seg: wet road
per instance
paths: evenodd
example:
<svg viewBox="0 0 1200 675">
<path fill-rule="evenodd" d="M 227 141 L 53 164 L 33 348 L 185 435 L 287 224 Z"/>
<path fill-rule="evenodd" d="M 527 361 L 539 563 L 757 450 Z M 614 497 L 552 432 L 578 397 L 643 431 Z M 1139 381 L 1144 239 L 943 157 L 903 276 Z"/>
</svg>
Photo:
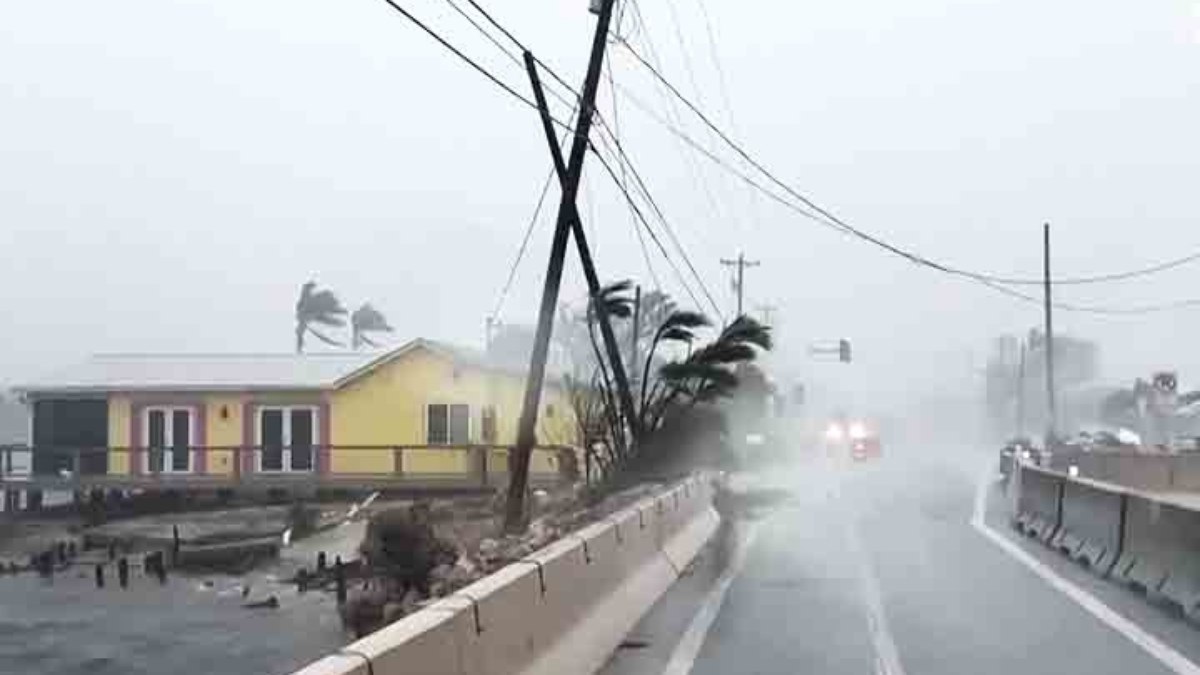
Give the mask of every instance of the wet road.
<svg viewBox="0 0 1200 675">
<path fill-rule="evenodd" d="M 661 600 L 630 636 L 642 648 L 619 650 L 605 675 L 773 673 L 1002 674 L 1014 673 L 1147 674 L 1200 671 L 1200 631 L 1136 596 L 1015 535 L 1006 525 L 1004 495 L 983 478 L 994 454 L 915 448 L 890 449 L 882 461 L 833 467 L 813 460 L 747 478 L 750 484 L 787 488 L 792 497 L 755 520 L 740 523 L 736 537 L 741 546 L 724 566 L 712 552 Z M 977 508 L 982 522 L 1018 550 L 1015 554 L 971 526 Z M 1081 605 L 1094 602 L 1119 617 L 1107 623 Z M 1055 587 L 1031 565 L 1077 590 L 1082 600 Z M 1110 624 L 1133 623 L 1149 646 Z"/>
</svg>

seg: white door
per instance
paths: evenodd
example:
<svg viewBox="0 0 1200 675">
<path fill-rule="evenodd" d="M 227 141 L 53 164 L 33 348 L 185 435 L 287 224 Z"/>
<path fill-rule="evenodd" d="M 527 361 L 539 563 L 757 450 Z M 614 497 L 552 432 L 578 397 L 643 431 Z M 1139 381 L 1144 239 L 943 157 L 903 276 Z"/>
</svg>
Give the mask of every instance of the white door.
<svg viewBox="0 0 1200 675">
<path fill-rule="evenodd" d="M 147 473 L 186 473 L 192 470 L 191 460 L 194 431 L 191 408 L 181 407 L 157 407 L 147 409 L 145 435 L 147 442 L 146 469 Z"/>
</svg>

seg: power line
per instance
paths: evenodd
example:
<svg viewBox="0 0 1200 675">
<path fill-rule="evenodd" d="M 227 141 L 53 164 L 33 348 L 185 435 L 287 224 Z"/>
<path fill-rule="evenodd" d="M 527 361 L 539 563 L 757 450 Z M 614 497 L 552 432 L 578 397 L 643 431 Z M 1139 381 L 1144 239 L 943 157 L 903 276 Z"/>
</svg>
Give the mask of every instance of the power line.
<svg viewBox="0 0 1200 675">
<path fill-rule="evenodd" d="M 493 320 L 499 320 L 503 305 L 511 289 L 518 268 L 526 252 L 535 225 L 543 207 L 550 185 L 555 174 L 553 167 L 545 180 L 534 210 L 525 229 L 524 234 L 516 255 L 511 265 L 505 282 L 501 289 L 490 315 Z"/>
<path fill-rule="evenodd" d="M 508 49 L 490 32 L 485 29 L 453 0 L 443 0 L 463 18 L 478 32 L 482 35 L 511 61 L 524 70 L 524 65 L 522 59 Z M 554 89 L 548 87 L 544 90 L 565 105 L 574 107 L 577 103 L 579 93 L 564 83 L 567 89 L 575 96 L 575 100 L 571 100 Z M 484 16 L 496 25 L 489 15 Z M 510 35 L 507 31 L 500 27 L 506 35 Z M 549 67 L 542 64 L 546 70 L 550 71 Z M 540 63 L 535 56 L 535 60 Z"/>
<path fill-rule="evenodd" d="M 631 207 L 645 230 L 673 271 L 676 278 L 696 307 L 700 307 L 701 303 L 657 235 L 651 227 L 630 193 L 621 183 L 616 173 L 603 155 L 594 145 L 589 145 L 591 150 Z"/>
<path fill-rule="evenodd" d="M 998 284 L 1017 285 L 1041 285 L 1044 281 L 1035 279 L 1008 277 L 971 271 L 941 263 L 904 249 L 850 225 L 779 179 L 752 157 L 715 124 L 627 42 L 620 42 L 634 57 L 645 68 L 727 145 L 759 172 L 787 193 L 846 232 L 898 256 L 945 273 Z M 1200 252 L 1185 257 L 1145 268 L 1110 274 L 1053 280 L 1051 284 L 1072 285 L 1108 282 L 1156 273 L 1200 259 Z"/>
<path fill-rule="evenodd" d="M 522 52 L 533 52 L 510 31 L 497 20 L 483 7 L 475 0 L 466 0 L 474 8 L 490 23 L 509 39 Z M 553 79 L 570 91 L 577 99 L 581 93 L 577 90 L 551 67 L 534 55 L 534 61 L 549 73 Z"/>
<path fill-rule="evenodd" d="M 723 314 L 706 285 L 687 254 L 685 249 L 638 171 L 633 165 L 631 160 L 618 139 L 614 139 L 618 160 L 626 167 L 634 178 L 635 183 L 643 197 L 651 207 L 660 222 L 707 299 L 718 315 L 723 318 Z M 606 123 L 601 119 L 601 129 L 613 134 Z M 605 142 L 601 134 L 601 142 Z"/>
<path fill-rule="evenodd" d="M 537 112 L 538 108 L 536 103 L 518 92 L 491 72 L 472 59 L 439 34 L 400 5 L 394 0 L 382 0 L 388 5 L 426 33 L 440 44 L 508 94 Z M 569 125 L 551 116 L 551 121 L 560 127 L 571 130 Z"/>
<path fill-rule="evenodd" d="M 821 218 L 816 214 L 774 192 L 739 170 L 646 107 L 644 103 L 626 89 L 622 88 L 624 98 L 645 114 L 682 140 L 697 152 L 775 202 L 816 223 L 844 234 L 849 234 L 844 228 Z M 1124 308 L 1082 305 L 1054 301 L 1051 306 L 1065 311 L 1112 316 L 1125 316 L 1160 312 L 1191 307 L 1200 306 L 1200 299 L 1186 299 L 1167 303 Z M 1039 305 L 1042 300 L 1016 290 L 998 281 L 980 275 L 956 274 L 961 277 L 978 283 L 1013 298 Z M 1200 256 L 1193 255 L 1146 269 L 1156 271 L 1182 265 Z M 920 257 L 909 258 L 905 253 L 900 253 L 903 257 L 928 267 Z M 1106 277 L 1086 277 L 1081 279 L 1102 279 Z M 936 266 L 932 268 L 941 271 L 949 271 Z M 1078 279 L 1063 280 L 1072 283 Z M 1053 280 L 1052 284 L 1064 283 Z M 1136 271 L 1122 274 L 1135 274 Z M 1119 275 L 1106 275 L 1113 278 Z"/>
<path fill-rule="evenodd" d="M 657 288 L 661 288 L 661 283 L 651 261 L 644 234 L 639 226 L 632 205 L 628 205 L 629 209 L 630 223 L 638 241 L 648 274 Z M 618 147 L 621 145 L 619 116 L 617 94 L 612 68 L 612 58 L 606 61 L 607 76 L 610 86 L 610 92 L 612 112 L 612 137 Z M 626 167 L 622 162 L 620 166 L 621 172 L 621 183 L 624 189 L 628 189 L 628 179 Z M 608 124 L 602 121 L 605 126 Z"/>
</svg>

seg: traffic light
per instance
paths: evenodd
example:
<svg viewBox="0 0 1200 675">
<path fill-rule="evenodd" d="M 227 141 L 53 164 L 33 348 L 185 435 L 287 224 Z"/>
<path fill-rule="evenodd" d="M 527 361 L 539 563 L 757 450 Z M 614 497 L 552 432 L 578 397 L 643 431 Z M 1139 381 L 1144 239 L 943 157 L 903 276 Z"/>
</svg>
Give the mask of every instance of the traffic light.
<svg viewBox="0 0 1200 675">
<path fill-rule="evenodd" d="M 845 363 L 850 363 L 852 360 L 851 349 L 851 345 L 849 341 L 845 339 L 840 339 L 839 342 L 838 352 L 839 356 L 839 361 Z"/>
</svg>

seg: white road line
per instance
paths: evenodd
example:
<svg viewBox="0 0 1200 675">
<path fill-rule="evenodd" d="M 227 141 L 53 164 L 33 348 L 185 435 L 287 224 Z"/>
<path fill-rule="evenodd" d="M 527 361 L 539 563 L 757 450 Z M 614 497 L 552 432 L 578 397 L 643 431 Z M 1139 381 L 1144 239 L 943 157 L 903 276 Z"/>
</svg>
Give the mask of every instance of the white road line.
<svg viewBox="0 0 1200 675">
<path fill-rule="evenodd" d="M 867 613 L 868 628 L 875 657 L 875 675 L 905 675 L 898 650 L 887 620 L 877 576 L 868 553 L 862 542 L 857 525 L 857 514 L 852 511 L 847 513 L 850 521 L 846 526 L 846 530 L 852 557 L 858 562 L 858 574 L 862 587 L 862 592 Z"/>
<path fill-rule="evenodd" d="M 738 544 L 733 558 L 714 586 L 706 596 L 700 609 L 693 618 L 685 632 L 676 646 L 664 671 L 664 675 L 686 675 L 690 673 L 702 647 L 707 634 L 719 613 L 729 588 L 744 566 L 749 551 L 758 535 L 759 523 L 755 521 L 747 525 L 743 539 Z"/>
<path fill-rule="evenodd" d="M 1102 602 L 1097 598 L 1060 575 L 1006 537 L 986 525 L 984 515 L 988 485 L 994 472 L 988 471 L 978 485 L 971 524 L 973 528 L 1012 557 L 1023 564 L 1057 590 L 1061 592 L 1099 620 L 1134 643 L 1173 672 L 1183 675 L 1200 675 L 1200 667 L 1181 654 Z"/>
</svg>

